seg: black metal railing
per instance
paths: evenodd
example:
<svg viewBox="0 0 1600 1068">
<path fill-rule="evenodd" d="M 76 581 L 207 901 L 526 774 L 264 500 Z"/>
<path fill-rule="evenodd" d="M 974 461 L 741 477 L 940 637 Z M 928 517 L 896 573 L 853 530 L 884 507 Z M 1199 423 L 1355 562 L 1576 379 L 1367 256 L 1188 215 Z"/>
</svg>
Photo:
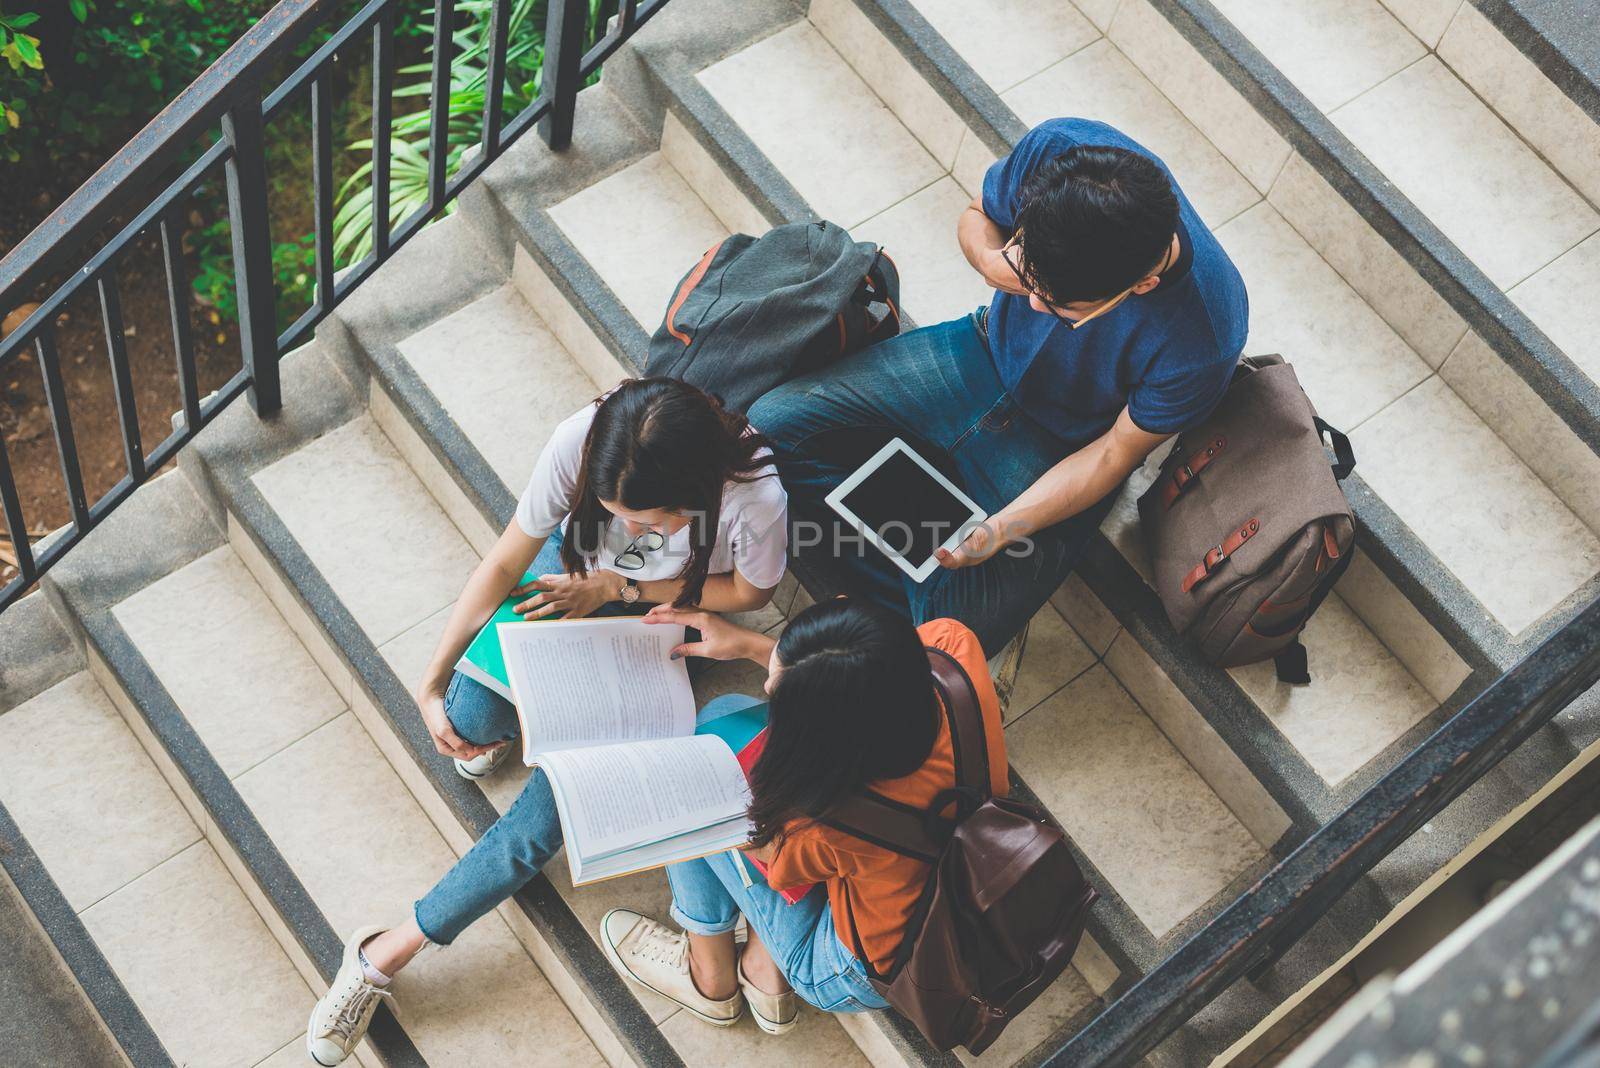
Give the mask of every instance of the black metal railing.
<svg viewBox="0 0 1600 1068">
<path fill-rule="evenodd" d="M 25 321 L 0 341 L 0 370 L 29 350 L 36 356 L 72 522 L 46 547 L 35 553 L 8 452 L 0 438 L 0 502 L 19 574 L 0 590 L 2 611 L 235 399 L 248 392 L 258 414 L 270 415 L 281 407 L 279 359 L 309 338 L 317 324 L 533 125 L 555 150 L 571 142 L 577 94 L 607 58 L 668 1 L 626 0 L 601 7 L 615 11 L 614 24 L 589 45 L 590 0 L 550 0 L 546 25 L 540 95 L 516 114 L 504 114 L 509 24 L 514 0 L 493 0 L 488 16 L 487 72 L 479 149 L 450 174 L 448 145 L 453 41 L 458 15 L 454 1 L 434 3 L 426 203 L 393 226 L 390 218 L 392 95 L 395 77 L 395 17 L 402 0 L 370 0 L 269 93 L 266 78 L 326 21 L 329 0 L 282 0 L 0 262 L 0 308 L 14 307 L 50 277 L 71 272 Z M 210 395 L 200 395 L 183 242 L 186 224 L 180 207 L 218 166 L 224 169 L 239 327 L 241 369 Z M 159 233 L 182 407 L 173 431 L 149 452 L 144 451 L 124 330 L 117 268 L 135 240 L 153 229 Z M 284 109 L 298 106 L 310 109 L 315 294 L 310 306 L 279 333 L 269 224 L 266 125 Z M 56 317 L 71 299 L 88 290 L 100 304 L 127 472 L 95 501 L 88 497 L 56 339 Z M 335 276 L 332 65 L 337 54 L 362 43 L 370 40 L 372 79 L 371 252 Z M 148 190 L 195 153 L 220 123 L 222 135 L 153 196 Z M 96 247 L 95 236 L 114 221 L 131 217 L 112 239 Z"/>
<path fill-rule="evenodd" d="M 1600 681 L 1600 604 L 1598 600 L 1487 688 L 1335 818 L 1315 832 L 1252 887 L 1055 1051 L 1044 1063 L 1049 1068 L 1109 1068 L 1135 1064 L 1199 1010 L 1241 978 L 1258 976 L 1299 939 L 1365 874 L 1579 695 Z"/>
</svg>

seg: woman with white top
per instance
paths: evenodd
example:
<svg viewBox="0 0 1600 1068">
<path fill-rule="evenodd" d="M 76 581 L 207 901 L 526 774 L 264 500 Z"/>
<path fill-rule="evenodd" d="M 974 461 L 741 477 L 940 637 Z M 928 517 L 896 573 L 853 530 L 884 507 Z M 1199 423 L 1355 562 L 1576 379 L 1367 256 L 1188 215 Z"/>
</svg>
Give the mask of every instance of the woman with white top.
<svg viewBox="0 0 1600 1068">
<path fill-rule="evenodd" d="M 472 574 L 455 605 L 415 698 L 439 753 L 453 758 L 460 775 L 481 780 L 501 764 L 520 728 L 512 703 L 454 668 L 465 649 L 507 596 L 527 597 L 514 607 L 524 619 L 639 613 L 656 603 L 721 612 L 751 611 L 768 603 L 786 568 L 787 500 L 765 444 L 744 419 L 692 385 L 669 379 L 630 380 L 562 422 L 543 450 L 511 523 Z M 562 844 L 552 791 L 542 771 L 535 769 L 515 803 L 430 892 L 417 902 L 412 917 L 400 927 L 359 929 L 346 946 L 343 965 L 311 1016 L 306 1045 L 314 1061 L 330 1067 L 344 1061 L 359 1042 L 391 977 L 430 942 L 444 945 L 531 880 Z M 523 583 L 530 566 L 537 579 Z"/>
</svg>

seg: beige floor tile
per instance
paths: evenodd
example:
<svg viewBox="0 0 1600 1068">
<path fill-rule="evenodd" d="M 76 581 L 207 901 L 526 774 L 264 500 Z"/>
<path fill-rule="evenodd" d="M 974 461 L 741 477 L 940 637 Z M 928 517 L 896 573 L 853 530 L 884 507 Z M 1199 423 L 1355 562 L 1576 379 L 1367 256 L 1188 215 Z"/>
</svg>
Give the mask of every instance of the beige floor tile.
<svg viewBox="0 0 1600 1068">
<path fill-rule="evenodd" d="M 973 1056 L 963 1049 L 955 1050 L 956 1054 L 964 1064 L 978 1068 L 1009 1068 L 1095 1001 L 1095 995 L 1083 977 L 1075 969 L 1069 968 L 1020 1015 L 1014 1019 L 992 1046 L 980 1056 Z"/>
<path fill-rule="evenodd" d="M 1105 655 L 1104 664 L 1187 761 L 1258 842 L 1273 843 L 1291 826 L 1289 817 L 1223 739 L 1130 633 L 1122 632 Z"/>
<path fill-rule="evenodd" d="M 315 998 L 208 844 L 199 842 L 86 910 L 82 917 L 85 926 L 174 1060 L 181 1065 L 254 1065 L 302 1032 Z"/>
<path fill-rule="evenodd" d="M 996 162 L 998 157 L 971 131 L 967 130 L 963 134 L 952 169 L 951 175 L 969 198 L 981 198 L 983 181 L 988 169 Z"/>
<path fill-rule="evenodd" d="M 1426 690 L 1437 704 L 1449 698 L 1470 673 L 1470 669 L 1445 639 L 1425 619 L 1415 605 L 1384 576 L 1365 554 L 1358 551 L 1336 586 L 1337 594 Z"/>
<path fill-rule="evenodd" d="M 1074 0 L 1074 5 L 1090 19 L 1093 24 L 1103 32 L 1108 30 L 1120 4 L 1120 0 Z"/>
<path fill-rule="evenodd" d="M 1040 4 L 1029 0 L 986 0 L 980 4 L 964 0 L 913 0 L 914 6 L 978 74 L 998 92 L 1003 92 L 1097 39 L 1099 33 L 1095 26 L 1072 6 L 1065 3 Z"/>
<path fill-rule="evenodd" d="M 470 927 L 448 948 L 429 950 L 395 980 L 393 985 L 407 1031 L 431 1064 L 527 1065 L 531 1064 L 602 1068 L 605 1061 L 498 914 L 491 914 Z"/>
<path fill-rule="evenodd" d="M 947 101 L 851 0 L 813 0 L 807 16 L 845 61 L 863 78 L 869 80 L 874 91 L 941 166 L 950 168 L 967 127 Z"/>
<path fill-rule="evenodd" d="M 1080 576 L 1074 572 L 1050 598 L 1050 602 L 1097 656 L 1104 654 L 1121 629 L 1117 620 L 1088 587 Z"/>
<path fill-rule="evenodd" d="M 1439 377 L 1422 384 L 1351 434 L 1363 478 L 1511 632 L 1520 633 L 1600 568 L 1600 542 Z M 1505 567 L 1506 552 L 1514 552 L 1519 566 Z"/>
<path fill-rule="evenodd" d="M 1313 682 L 1308 686 L 1293 686 L 1278 681 L 1271 661 L 1230 670 L 1233 677 L 1328 784 L 1338 785 L 1435 708 L 1436 702 L 1338 596 L 1329 596 L 1311 618 L 1304 634 Z"/>
<path fill-rule="evenodd" d="M 378 650 L 406 688 L 412 692 L 419 685 L 454 605 L 452 604 L 439 610 L 382 646 Z"/>
<path fill-rule="evenodd" d="M 235 785 L 335 929 L 344 934 L 366 923 L 393 923 L 409 914 L 414 903 L 454 864 L 455 857 L 353 715 L 347 713 L 241 776 Z"/>
<path fill-rule="evenodd" d="M 779 1064 L 796 1068 L 868 1068 L 869 1062 L 833 1017 L 802 1004 L 798 1026 L 784 1036 L 769 1036 L 760 1031 L 747 1014 L 732 1028 L 712 1027 L 684 1012 L 677 1013 L 661 1025 L 661 1031 L 688 1065 L 731 1065 L 753 1063 Z"/>
<path fill-rule="evenodd" d="M 1463 335 L 1467 326 L 1442 297 L 1297 153 L 1290 157 L 1269 194 L 1268 201 L 1342 277 L 1429 365 L 1437 369 Z"/>
<path fill-rule="evenodd" d="M 1029 126 L 1068 112 L 1106 122 L 1135 139 L 1164 160 L 1206 224 L 1215 227 L 1260 199 L 1260 194 L 1209 141 L 1114 44 L 1102 39 L 1007 92 L 1003 98 Z"/>
<path fill-rule="evenodd" d="M 1431 370 L 1268 203 L 1259 204 L 1218 230 L 1216 235 L 1248 283 L 1250 303 L 1249 335 L 1244 351 L 1248 356 L 1279 352 L 1289 359 L 1302 386 L 1321 416 L 1342 429 L 1353 428 L 1429 376 Z"/>
<path fill-rule="evenodd" d="M 1320 109 L 1326 112 L 1343 104 L 1422 56 L 1426 49 L 1376 0 L 1280 0 L 1265 4 L 1248 0 L 1218 0 L 1217 7 L 1225 17 Z"/>
<path fill-rule="evenodd" d="M 900 273 L 902 302 L 908 313 L 923 325 L 955 319 L 989 302 L 994 293 L 967 261 L 956 238 L 956 223 L 972 198 L 948 175 L 853 229 L 856 237 L 881 244 Z"/>
<path fill-rule="evenodd" d="M 1531 275 L 1600 227 L 1600 217 L 1436 58 L 1429 56 L 1331 114 L 1332 119 L 1357 147 L 1499 286 L 1508 287 Z"/>
<path fill-rule="evenodd" d="M 1047 604 L 1030 620 L 1022 661 L 1006 711 L 1008 721 L 1023 715 L 1094 663 L 1095 655 L 1052 605 Z"/>
<path fill-rule="evenodd" d="M 1440 369 L 1440 376 L 1592 531 L 1600 531 L 1600 457 L 1572 432 L 1526 382 L 1489 348 L 1488 344 L 1476 333 L 1469 333 Z"/>
<path fill-rule="evenodd" d="M 513 251 L 512 283 L 590 379 L 603 389 L 608 389 L 627 378 L 636 377 L 636 371 L 601 341 L 594 329 L 520 243 Z"/>
<path fill-rule="evenodd" d="M 371 419 L 363 415 L 253 475 L 254 482 L 373 642 L 381 645 L 455 599 L 478 560 L 474 552 Z"/>
<path fill-rule="evenodd" d="M 1108 36 L 1261 193 L 1267 190 L 1289 154 L 1289 146 L 1243 96 L 1228 83 L 1147 0 L 1121 0 L 1108 32 Z"/>
<path fill-rule="evenodd" d="M 1510 298 L 1592 379 L 1600 383 L 1600 300 L 1574 298 L 1578 294 L 1600 293 L 1600 234 L 1589 238 L 1509 291 Z"/>
<path fill-rule="evenodd" d="M 545 873 L 591 937 L 597 937 L 600 921 L 611 908 L 627 908 L 670 924 L 671 889 L 664 871 L 654 870 L 576 887 L 572 886 L 566 857 L 563 852 L 551 862 Z M 630 988 L 654 1021 L 660 1024 L 680 1008 L 676 1003 L 648 989 L 630 984 Z"/>
<path fill-rule="evenodd" d="M 538 456 L 555 424 L 595 398 L 601 392 L 538 318 L 515 287 L 509 283 L 400 342 L 399 349 L 451 417 L 513 493 L 520 493 L 531 475 Z"/>
<path fill-rule="evenodd" d="M 62 681 L 0 717 L 0 798 L 70 904 L 80 911 L 200 839 L 200 833 L 105 694 L 86 671 Z"/>
<path fill-rule="evenodd" d="M 709 665 L 694 678 L 693 687 L 697 703 L 701 708 L 717 697 L 729 694 L 738 694 L 759 697 L 763 694 L 767 674 L 764 668 L 749 661 L 740 660 L 714 663 Z"/>
<path fill-rule="evenodd" d="M 344 702 L 229 546 L 212 552 L 135 594 L 114 608 L 115 615 L 226 774 L 234 776 L 346 710 Z"/>
<path fill-rule="evenodd" d="M 1438 53 L 1499 115 L 1592 201 L 1600 201 L 1600 126 L 1538 69 L 1519 48 L 1498 31 L 1471 3 L 1463 3 L 1438 47 Z"/>
<path fill-rule="evenodd" d="M 304 1068 L 307 1058 L 304 1040 L 299 1035 L 293 1040 L 256 1065 L 255 1068 Z"/>
<path fill-rule="evenodd" d="M 1161 937 L 1262 857 L 1261 847 L 1104 667 L 1094 668 L 1007 730 L 1012 765 L 1154 935 Z"/>
<path fill-rule="evenodd" d="M 820 215 L 849 228 L 896 203 L 940 177 L 945 171 L 808 22 L 800 22 L 703 70 L 698 79 Z"/>
<path fill-rule="evenodd" d="M 552 207 L 548 212 L 647 332 L 658 328 L 679 283 L 707 250 L 727 236 L 728 230 L 658 151 L 649 155 Z"/>
<path fill-rule="evenodd" d="M 746 194 L 735 185 L 728 175 L 712 158 L 705 148 L 669 109 L 663 122 L 660 152 L 730 233 L 762 234 L 771 226 L 766 219 L 750 202 Z"/>
<path fill-rule="evenodd" d="M 1456 11 L 1464 4 L 1465 0 L 1383 0 L 1385 6 L 1398 18 L 1429 48 L 1436 47 Z"/>
</svg>

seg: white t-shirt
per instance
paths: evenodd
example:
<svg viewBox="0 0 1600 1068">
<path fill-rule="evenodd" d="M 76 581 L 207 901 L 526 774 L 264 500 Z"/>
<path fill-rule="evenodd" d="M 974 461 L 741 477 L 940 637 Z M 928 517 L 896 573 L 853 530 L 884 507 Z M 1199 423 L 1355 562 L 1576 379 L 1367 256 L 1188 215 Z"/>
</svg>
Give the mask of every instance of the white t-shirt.
<svg viewBox="0 0 1600 1068">
<path fill-rule="evenodd" d="M 754 481 L 725 483 L 717 533 L 708 573 L 714 575 L 736 571 L 755 587 L 767 590 L 776 586 L 786 571 L 787 525 L 787 497 L 773 465 L 760 468 Z M 576 494 L 584 442 L 598 406 L 592 403 L 561 422 L 541 453 L 530 480 L 516 507 L 516 522 L 530 538 L 544 538 L 565 525 Z M 613 519 L 607 526 L 599 556 L 589 555 L 589 567 L 612 570 L 639 581 L 677 578 L 691 556 L 691 523 L 669 536 L 662 548 L 642 553 L 645 566 L 635 571 L 617 567 L 614 560 L 636 540 L 621 521 Z M 758 455 L 771 455 L 764 448 Z"/>
</svg>

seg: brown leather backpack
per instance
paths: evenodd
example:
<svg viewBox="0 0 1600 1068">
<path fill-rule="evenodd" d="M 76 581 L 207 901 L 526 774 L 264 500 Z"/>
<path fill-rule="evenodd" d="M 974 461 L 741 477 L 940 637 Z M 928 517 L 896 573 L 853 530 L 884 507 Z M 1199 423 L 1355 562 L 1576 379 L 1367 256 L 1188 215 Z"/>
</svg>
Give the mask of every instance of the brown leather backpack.
<svg viewBox="0 0 1600 1068">
<path fill-rule="evenodd" d="M 867 791 L 843 805 L 822 822 L 863 840 L 929 863 L 933 868 L 887 975 L 878 975 L 866 955 L 851 915 L 854 948 L 875 988 L 941 1051 L 963 1044 L 973 1055 L 984 1051 L 1017 1013 L 1033 1002 L 1070 964 L 1096 893 L 1073 860 L 1062 831 L 1044 811 L 1022 802 L 992 795 L 983 715 L 972 681 L 956 660 L 940 650 L 928 649 L 929 664 L 950 725 L 957 786 L 941 793 L 927 811 Z"/>
<path fill-rule="evenodd" d="M 1196 643 L 1206 660 L 1226 668 L 1274 658 L 1282 682 L 1309 683 L 1305 650 L 1298 638 L 1310 617 L 1348 565 L 1354 546 L 1354 515 L 1339 485 L 1356 464 L 1348 439 L 1317 416 L 1290 365 L 1279 355 L 1242 359 L 1222 402 L 1204 424 L 1180 435 L 1154 483 L 1138 500 L 1142 529 L 1154 571 L 1154 585 L 1175 630 Z M 1325 433 L 1334 447 L 1335 461 L 1330 465 L 1323 443 Z"/>
</svg>

